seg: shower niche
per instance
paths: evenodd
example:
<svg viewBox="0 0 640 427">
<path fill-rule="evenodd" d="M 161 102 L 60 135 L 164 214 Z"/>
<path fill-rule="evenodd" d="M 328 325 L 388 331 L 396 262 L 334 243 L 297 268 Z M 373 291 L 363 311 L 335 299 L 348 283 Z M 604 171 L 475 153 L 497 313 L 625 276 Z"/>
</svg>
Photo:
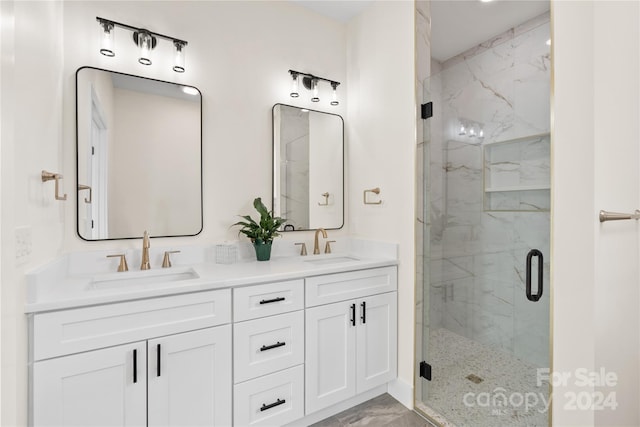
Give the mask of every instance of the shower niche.
<svg viewBox="0 0 640 427">
<path fill-rule="evenodd" d="M 543 133 L 523 137 L 483 144 L 483 181 L 484 211 L 539 211 L 544 212 L 550 210 L 550 133 Z"/>
</svg>

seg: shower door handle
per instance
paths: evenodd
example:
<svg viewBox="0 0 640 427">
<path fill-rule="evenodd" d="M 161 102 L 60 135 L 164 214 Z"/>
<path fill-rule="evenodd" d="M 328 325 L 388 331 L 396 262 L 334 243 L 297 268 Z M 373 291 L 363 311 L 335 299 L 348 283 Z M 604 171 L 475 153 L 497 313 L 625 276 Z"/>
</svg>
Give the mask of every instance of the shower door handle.
<svg viewBox="0 0 640 427">
<path fill-rule="evenodd" d="M 532 249 L 527 255 L 526 264 L 526 295 L 528 300 L 535 302 L 539 301 L 543 293 L 543 274 L 544 270 L 543 269 L 544 265 L 542 252 L 536 249 Z M 537 293 L 533 295 L 531 288 L 531 270 L 532 260 L 533 256 L 538 257 L 538 286 Z"/>
</svg>

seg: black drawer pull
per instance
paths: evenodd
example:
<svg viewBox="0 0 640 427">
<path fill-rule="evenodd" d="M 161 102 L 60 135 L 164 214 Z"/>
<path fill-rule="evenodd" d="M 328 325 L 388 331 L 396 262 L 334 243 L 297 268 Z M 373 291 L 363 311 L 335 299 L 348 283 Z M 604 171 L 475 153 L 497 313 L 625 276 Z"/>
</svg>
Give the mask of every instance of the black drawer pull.
<svg viewBox="0 0 640 427">
<path fill-rule="evenodd" d="M 133 352 L 133 383 L 137 383 L 137 349 L 134 349 Z"/>
<path fill-rule="evenodd" d="M 260 411 L 264 411 L 283 404 L 287 401 L 283 399 L 281 401 L 278 397 L 277 401 L 268 405 L 264 404 L 262 406 L 260 409 Z"/>
<path fill-rule="evenodd" d="M 157 344 L 157 373 L 156 371 L 157 377 L 159 377 L 161 376 L 161 344 Z"/>
<path fill-rule="evenodd" d="M 361 304 L 362 311 L 361 318 L 363 324 L 367 323 L 366 322 L 366 301 L 363 301 Z"/>
<path fill-rule="evenodd" d="M 351 307 L 351 317 L 350 319 L 352 326 L 356 326 L 356 304 L 354 303 L 355 304 L 351 304 L 350 309 Z"/>
<path fill-rule="evenodd" d="M 285 297 L 278 297 L 276 298 L 275 298 L 267 300 L 262 300 L 258 303 L 261 304 L 265 304 L 277 302 L 284 301 L 285 299 Z"/>
<path fill-rule="evenodd" d="M 265 351 L 276 348 L 281 347 L 286 345 L 286 342 L 280 342 L 278 341 L 277 343 L 272 345 L 266 346 L 263 345 L 260 349 L 260 351 Z"/>
</svg>

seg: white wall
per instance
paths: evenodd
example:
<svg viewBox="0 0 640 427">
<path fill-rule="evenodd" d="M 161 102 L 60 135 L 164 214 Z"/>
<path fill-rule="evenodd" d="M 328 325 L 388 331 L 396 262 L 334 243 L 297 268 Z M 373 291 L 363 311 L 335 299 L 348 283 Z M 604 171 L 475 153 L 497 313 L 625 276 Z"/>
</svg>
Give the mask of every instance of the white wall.
<svg viewBox="0 0 640 427">
<path fill-rule="evenodd" d="M 1 383 L 1 424 L 5 426 L 26 425 L 27 408 L 27 350 L 26 317 L 23 313 L 25 281 L 23 272 L 52 258 L 61 252 L 64 232 L 70 229 L 63 221 L 65 212 L 73 206 L 68 202 L 54 201 L 54 182 L 41 183 L 41 169 L 63 173 L 62 138 L 62 4 L 55 2 L 24 2 L 0 1 L 2 53 L 1 85 L 2 101 L 2 143 L 0 149 L 1 163 L 2 221 L 1 225 L 2 271 L 0 295 L 2 328 L 0 333 Z M 32 254 L 16 259 L 16 227 L 29 226 L 32 238 Z M 72 194 L 74 173 L 68 173 L 62 183 L 62 191 Z"/>
<path fill-rule="evenodd" d="M 152 246 L 211 242 L 238 239 L 237 230 L 228 227 L 238 219 L 237 214 L 256 214 L 251 203 L 258 196 L 268 203 L 271 197 L 271 108 L 276 102 L 333 112 L 345 116 L 346 108 L 346 26 L 287 1 L 216 1 L 176 3 L 159 1 L 151 3 L 143 1 L 106 2 L 64 2 L 64 87 L 65 173 L 72 177 L 75 173 L 75 70 L 86 65 L 163 80 L 192 85 L 200 89 L 203 95 L 204 231 L 195 238 L 152 239 Z M 171 44 L 161 39 L 153 53 L 153 66 L 142 66 L 137 61 L 136 50 L 129 31 L 115 29 L 115 57 L 109 59 L 99 54 L 99 27 L 96 16 L 117 21 L 186 39 L 189 43 L 186 49 L 186 73 L 179 74 L 172 71 Z M 320 103 L 312 103 L 307 89 L 301 89 L 300 99 L 289 98 L 290 81 L 289 68 L 341 81 L 339 92 L 341 104 L 337 107 L 330 106 L 330 85 L 320 85 Z M 75 235 L 75 210 L 66 210 L 65 222 L 70 225 L 65 235 L 65 250 L 140 248 L 140 240 L 86 243 Z M 313 238 L 309 232 L 284 235 L 284 239 L 306 240 L 309 244 Z M 333 237 L 347 234 L 346 228 L 329 233 Z"/>
<path fill-rule="evenodd" d="M 0 1 L 2 16 L 2 68 L 1 72 L 2 110 L 1 147 L 2 235 L 1 340 L 1 425 L 27 425 L 27 341 L 26 318 L 22 312 L 25 300 L 24 272 L 67 251 L 140 248 L 140 241 L 84 242 L 76 236 L 75 177 L 75 70 L 86 65 L 196 86 L 203 94 L 204 205 L 204 232 L 200 237 L 152 241 L 152 246 L 211 242 L 237 238 L 237 231 L 229 228 L 238 215 L 253 212 L 252 201 L 257 195 L 268 201 L 271 196 L 271 108 L 276 102 L 327 110 L 344 116 L 346 111 L 346 26 L 291 3 L 275 1 L 182 2 L 121 2 L 16 2 Z M 186 72 L 180 75 L 172 71 L 170 44 L 160 41 L 153 67 L 138 65 L 130 32 L 116 29 L 116 57 L 109 59 L 99 54 L 99 28 L 96 15 L 189 40 Z M 340 81 L 341 106 L 329 107 L 330 87 L 320 87 L 321 105 L 312 104 L 304 90 L 296 101 L 289 98 L 290 78 L 287 70 L 292 68 Z M 25 259 L 15 260 L 15 228 L 24 225 L 31 228 L 33 253 Z M 41 169 L 63 173 L 62 190 L 69 195 L 67 202 L 53 200 L 53 182 L 40 183 Z M 283 238 L 311 241 L 311 232 L 288 235 Z M 331 237 L 347 234 L 346 228 L 329 233 Z"/>
<path fill-rule="evenodd" d="M 349 228 L 354 235 L 399 243 L 399 281 L 398 304 L 399 308 L 398 331 L 398 383 L 389 390 L 406 405 L 413 406 L 414 321 L 415 245 L 414 239 L 415 217 L 416 122 L 414 42 L 414 3 L 410 1 L 386 2 L 375 3 L 348 24 L 348 113 L 347 117 L 348 153 Z M 380 186 L 382 205 L 364 205 L 362 198 L 363 190 Z"/>
<path fill-rule="evenodd" d="M 638 261 L 638 224 L 631 221 L 599 224 L 597 214 L 600 209 L 631 212 L 640 206 L 639 157 L 638 137 L 639 133 L 639 34 L 640 8 L 638 2 L 552 2 L 553 91 L 552 170 L 552 253 L 553 371 L 572 375 L 566 385 L 554 387 L 553 426 L 640 426 L 639 400 L 640 304 Z M 577 410 L 566 407 L 572 394 L 588 393 L 587 399 L 593 391 L 606 394 L 614 390 L 619 406 L 614 410 Z M 598 371 L 601 367 L 618 375 L 615 388 L 580 386 L 575 380 L 576 368 Z"/>
</svg>

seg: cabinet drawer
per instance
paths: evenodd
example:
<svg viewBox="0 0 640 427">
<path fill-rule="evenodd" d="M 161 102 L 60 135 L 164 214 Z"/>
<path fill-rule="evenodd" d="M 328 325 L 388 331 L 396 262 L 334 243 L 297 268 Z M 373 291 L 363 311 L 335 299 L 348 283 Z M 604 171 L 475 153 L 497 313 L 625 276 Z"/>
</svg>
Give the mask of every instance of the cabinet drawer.
<svg viewBox="0 0 640 427">
<path fill-rule="evenodd" d="M 304 311 L 290 313 L 238 323 L 234 324 L 234 383 L 237 383 L 303 363 L 304 359 Z"/>
<path fill-rule="evenodd" d="M 105 305 L 38 314 L 33 316 L 33 361 L 100 348 L 108 347 L 113 345 L 214 326 L 231 322 L 231 294 L 229 289 L 194 293 Z"/>
<path fill-rule="evenodd" d="M 397 289 L 397 269 L 395 266 L 379 268 L 326 275 L 309 278 L 305 279 L 306 285 L 306 306 L 310 307 L 351 299 L 359 298 L 370 295 L 393 291 Z"/>
<path fill-rule="evenodd" d="M 304 372 L 303 365 L 295 367 L 239 384 L 234 386 L 234 426 L 277 426 L 287 424 L 304 416 L 303 398 L 304 394 L 303 379 Z"/>
<path fill-rule="evenodd" d="M 299 310 L 304 307 L 303 296 L 304 298 L 304 280 L 296 280 L 244 287 L 234 289 L 234 321 L 241 321 Z"/>
</svg>

